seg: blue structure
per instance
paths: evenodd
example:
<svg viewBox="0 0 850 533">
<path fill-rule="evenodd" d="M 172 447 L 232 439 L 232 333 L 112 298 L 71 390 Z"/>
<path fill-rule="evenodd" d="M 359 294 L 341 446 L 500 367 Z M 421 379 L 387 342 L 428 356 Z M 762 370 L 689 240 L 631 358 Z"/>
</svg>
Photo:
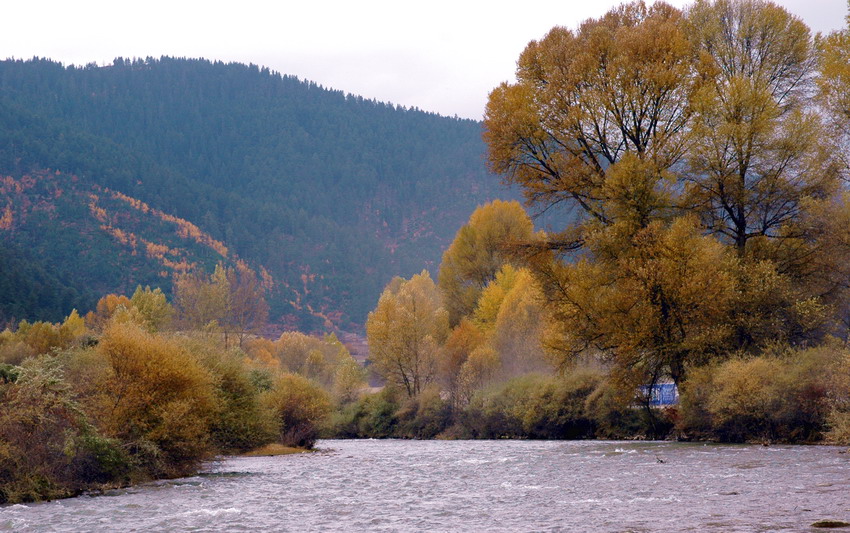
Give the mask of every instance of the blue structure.
<svg viewBox="0 0 850 533">
<path fill-rule="evenodd" d="M 661 383 L 653 386 L 650 393 L 650 406 L 656 407 L 660 407 L 676 405 L 679 403 L 679 395 L 677 386 L 673 383 Z M 647 394 L 648 388 L 647 386 L 641 386 L 641 394 Z"/>
</svg>

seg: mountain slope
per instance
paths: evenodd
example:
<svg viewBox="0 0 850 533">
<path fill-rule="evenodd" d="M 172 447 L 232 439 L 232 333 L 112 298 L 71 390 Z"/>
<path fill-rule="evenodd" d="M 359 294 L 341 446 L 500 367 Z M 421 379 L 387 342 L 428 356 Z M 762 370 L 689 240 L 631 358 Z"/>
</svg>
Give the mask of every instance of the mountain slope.
<svg viewBox="0 0 850 533">
<path fill-rule="evenodd" d="M 111 67 L 68 67 L 46 60 L 0 62 L 0 175 L 18 184 L 27 179 L 37 182 L 17 199 L 10 191 L 0 194 L 0 208 L 13 212 L 13 221 L 0 231 L 2 240 L 32 249 L 63 279 L 85 279 L 85 288 L 123 290 L 140 281 L 169 288 L 170 275 L 188 266 L 210 269 L 217 260 L 240 260 L 268 275 L 273 316 L 303 330 L 330 326 L 348 328 L 362 324 L 385 283 L 394 275 L 408 276 L 424 267 L 435 268 L 442 250 L 476 205 L 506 194 L 485 168 L 479 124 L 365 100 L 252 66 L 183 59 L 164 58 L 129 61 L 117 59 Z M 180 224 L 163 219 L 168 216 L 206 236 L 206 243 L 173 235 Z M 92 195 L 105 202 L 108 220 L 93 216 Z M 139 239 L 168 250 L 151 257 Z M 37 216 L 39 205 L 55 205 L 51 217 Z M 66 198 L 51 198 L 48 184 L 68 193 Z M 117 236 L 115 229 L 136 236 L 135 246 Z M 229 251 L 225 255 L 210 247 L 213 241 Z"/>
</svg>

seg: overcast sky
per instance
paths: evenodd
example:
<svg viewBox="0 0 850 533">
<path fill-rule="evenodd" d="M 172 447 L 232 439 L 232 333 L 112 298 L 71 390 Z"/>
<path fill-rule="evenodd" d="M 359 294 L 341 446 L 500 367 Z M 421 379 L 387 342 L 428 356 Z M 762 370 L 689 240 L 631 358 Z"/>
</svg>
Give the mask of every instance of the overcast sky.
<svg viewBox="0 0 850 533">
<path fill-rule="evenodd" d="M 253 63 L 354 94 L 452 116 L 481 119 L 488 92 L 502 81 L 513 79 L 516 59 L 529 40 L 540 38 L 554 25 L 573 27 L 587 18 L 600 16 L 618 1 L 605 0 L 534 0 L 527 2 L 436 0 L 421 2 L 398 0 L 235 0 L 225 1 L 149 0 L 143 3 L 116 0 L 5 0 L 0 38 L 0 57 L 48 57 L 67 64 L 110 63 L 114 57 L 183 56 Z M 847 6 L 845 0 L 778 0 L 779 4 L 800 17 L 815 31 L 827 32 L 843 27 Z M 671 0 L 673 4 L 682 8 L 688 1 Z"/>
</svg>

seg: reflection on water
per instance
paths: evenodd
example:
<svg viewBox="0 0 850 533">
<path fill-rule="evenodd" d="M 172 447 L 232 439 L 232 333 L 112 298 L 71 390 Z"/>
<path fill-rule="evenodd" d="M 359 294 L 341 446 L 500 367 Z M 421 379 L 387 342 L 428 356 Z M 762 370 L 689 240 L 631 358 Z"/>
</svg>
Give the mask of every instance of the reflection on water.
<svg viewBox="0 0 850 533">
<path fill-rule="evenodd" d="M 0 531 L 568 531 L 806 531 L 813 522 L 826 518 L 850 521 L 850 454 L 839 454 L 839 448 L 788 446 L 727 446 L 673 443 L 578 441 L 321 441 L 322 453 L 262 458 L 233 458 L 212 464 L 198 476 L 143 485 L 98 496 L 88 496 L 40 504 L 0 507 Z"/>
</svg>

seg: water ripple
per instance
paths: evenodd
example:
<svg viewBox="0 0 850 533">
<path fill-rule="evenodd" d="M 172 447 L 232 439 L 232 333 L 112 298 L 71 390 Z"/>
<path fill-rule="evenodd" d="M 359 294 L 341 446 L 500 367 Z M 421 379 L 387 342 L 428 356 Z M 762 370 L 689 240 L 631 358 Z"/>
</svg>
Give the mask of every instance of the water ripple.
<svg viewBox="0 0 850 533">
<path fill-rule="evenodd" d="M 294 531 L 801 531 L 822 518 L 850 521 L 846 496 L 850 487 L 850 458 L 829 447 L 761 446 L 726 446 L 674 443 L 499 441 L 365 441 L 321 441 L 322 453 L 277 457 L 231 458 L 209 464 L 204 473 L 188 478 L 152 483 L 99 496 L 87 496 L 56 502 L 0 507 L 0 531 Z"/>
</svg>

